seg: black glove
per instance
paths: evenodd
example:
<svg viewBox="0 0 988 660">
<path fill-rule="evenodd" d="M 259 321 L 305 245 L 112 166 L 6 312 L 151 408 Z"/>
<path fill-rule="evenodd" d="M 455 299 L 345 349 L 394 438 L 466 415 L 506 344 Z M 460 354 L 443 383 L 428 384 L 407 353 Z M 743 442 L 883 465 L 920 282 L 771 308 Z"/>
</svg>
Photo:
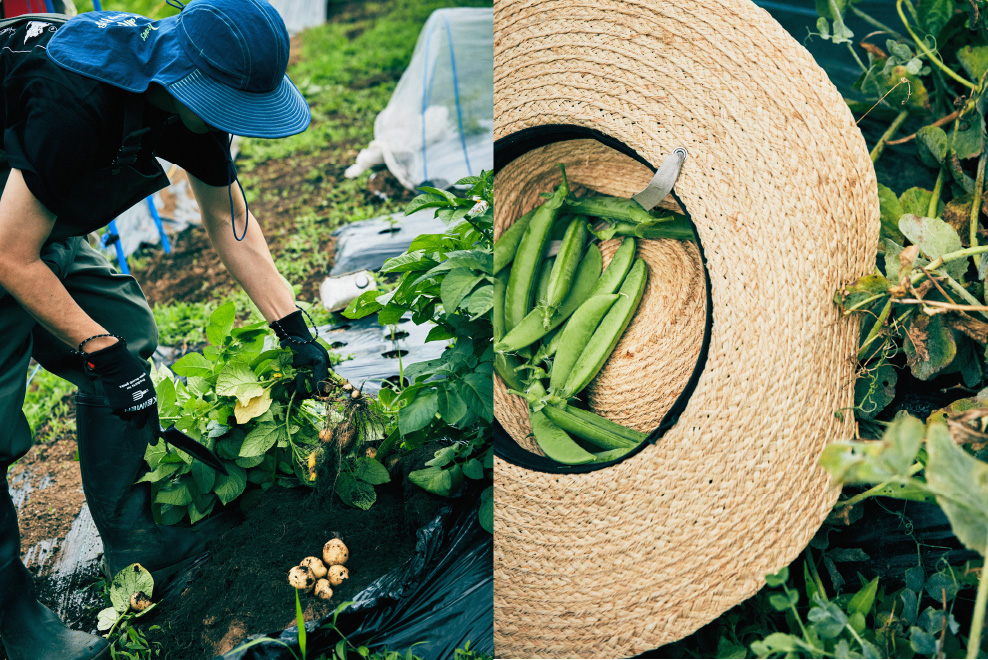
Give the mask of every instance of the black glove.
<svg viewBox="0 0 988 660">
<path fill-rule="evenodd" d="M 330 360 L 327 350 L 313 338 L 307 327 L 301 310 L 298 310 L 270 324 L 279 338 L 281 348 L 290 348 L 293 352 L 293 361 L 292 366 L 296 368 L 295 389 L 297 393 L 305 397 L 311 397 L 322 393 L 321 383 L 328 379 Z M 312 368 L 303 370 L 304 366 Z"/>
<path fill-rule="evenodd" d="M 156 393 L 152 382 L 141 362 L 132 356 L 122 339 L 108 347 L 92 353 L 84 353 L 83 358 L 87 366 L 99 376 L 102 382 L 108 403 L 113 414 L 125 420 L 136 420 L 140 429 L 150 423 L 157 425 L 158 417 Z"/>
</svg>

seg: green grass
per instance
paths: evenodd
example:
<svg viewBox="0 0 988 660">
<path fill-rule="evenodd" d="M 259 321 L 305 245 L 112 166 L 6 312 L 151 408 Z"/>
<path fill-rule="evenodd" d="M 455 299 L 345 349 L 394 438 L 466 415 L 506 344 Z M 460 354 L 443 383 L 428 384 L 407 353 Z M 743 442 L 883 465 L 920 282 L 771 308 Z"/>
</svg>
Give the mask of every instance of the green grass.
<svg viewBox="0 0 988 660">
<path fill-rule="evenodd" d="M 62 436 L 71 428 L 67 419 L 69 411 L 68 403 L 64 401 L 65 397 L 75 390 L 75 385 L 43 369 L 39 369 L 29 384 L 23 411 L 31 428 L 35 441 L 42 442 Z M 49 426 L 42 435 L 37 434 L 47 422 Z M 32 366 L 25 375 L 26 380 L 36 367 Z"/>
</svg>

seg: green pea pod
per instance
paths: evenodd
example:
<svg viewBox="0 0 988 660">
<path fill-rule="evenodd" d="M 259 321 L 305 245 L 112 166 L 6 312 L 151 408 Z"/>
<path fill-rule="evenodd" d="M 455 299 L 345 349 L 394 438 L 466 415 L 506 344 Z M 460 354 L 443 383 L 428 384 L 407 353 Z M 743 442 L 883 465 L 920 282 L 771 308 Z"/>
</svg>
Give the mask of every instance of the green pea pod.
<svg viewBox="0 0 988 660">
<path fill-rule="evenodd" d="M 579 266 L 571 290 L 550 323 L 550 330 L 562 324 L 579 306 L 585 299 L 601 275 L 602 257 L 597 245 L 591 245 Z M 498 352 L 515 353 L 538 341 L 547 333 L 539 310 L 532 310 L 521 322 L 507 332 L 501 341 L 495 343 L 494 349 Z"/>
<path fill-rule="evenodd" d="M 574 366 L 560 394 L 563 398 L 570 398 L 583 390 L 602 368 L 633 317 L 644 292 L 647 275 L 647 268 L 643 259 L 637 258 L 619 292 L 623 298 L 613 305 L 596 330 L 588 343 L 586 348 Z"/>
<path fill-rule="evenodd" d="M 520 363 L 517 359 L 507 355 L 501 354 L 495 354 L 494 363 L 494 367 L 498 374 L 504 382 L 508 389 L 519 391 L 524 391 L 525 386 L 523 381 L 517 372 Z"/>
<path fill-rule="evenodd" d="M 603 218 L 616 221 L 623 221 L 638 224 L 638 223 L 654 221 L 654 217 L 633 199 L 599 195 L 576 200 L 567 200 L 564 207 L 567 212 Z"/>
<path fill-rule="evenodd" d="M 589 411 L 572 406 L 566 405 L 565 409 L 569 414 L 590 423 L 610 431 L 613 434 L 622 437 L 635 445 L 639 444 L 646 439 L 647 434 L 630 428 Z"/>
<path fill-rule="evenodd" d="M 493 283 L 494 289 L 494 300 L 492 312 L 492 320 L 493 338 L 495 342 L 499 341 L 505 335 L 504 306 L 505 293 L 508 279 L 508 273 L 504 272 L 496 275 Z"/>
<path fill-rule="evenodd" d="M 548 257 L 541 263 L 539 278 L 536 286 L 534 298 L 535 304 L 537 306 L 546 299 L 549 286 L 550 279 L 556 258 L 554 257 Z"/>
<path fill-rule="evenodd" d="M 577 216 L 569 223 L 549 278 L 547 291 L 544 298 L 539 298 L 539 306 L 542 310 L 544 325 L 547 329 L 556 310 L 562 303 L 568 291 L 584 250 L 587 236 L 587 221 L 585 217 Z"/>
<path fill-rule="evenodd" d="M 538 265 L 543 256 L 551 228 L 569 192 L 564 167 L 560 165 L 563 174 L 562 181 L 552 198 L 536 209 L 520 241 L 511 270 L 505 301 L 505 313 L 506 327 L 509 331 L 520 323 L 531 307 Z"/>
<path fill-rule="evenodd" d="M 590 293 L 588 297 L 610 294 L 617 292 L 632 266 L 636 252 L 636 243 L 634 238 L 628 237 L 622 242 L 598 281 Z"/>
<path fill-rule="evenodd" d="M 596 463 L 608 462 L 620 458 L 631 451 L 634 447 L 629 448 L 622 448 L 612 449 L 601 452 L 595 452 L 594 454 Z"/>
<path fill-rule="evenodd" d="M 601 449 L 633 448 L 638 444 L 615 434 L 606 429 L 588 422 L 570 413 L 567 407 L 558 407 L 551 405 L 547 405 L 542 410 L 551 421 L 562 429 L 583 439 Z"/>
<path fill-rule="evenodd" d="M 518 219 L 500 235 L 494 245 L 494 274 L 498 273 L 513 261 L 520 242 L 536 210 L 535 208 Z"/>
<path fill-rule="evenodd" d="M 558 391 L 567 381 L 568 376 L 604 317 L 613 304 L 621 297 L 617 294 L 595 296 L 585 301 L 571 316 L 560 335 L 559 347 L 555 355 L 550 372 L 550 391 Z"/>
<path fill-rule="evenodd" d="M 583 464 L 595 461 L 595 456 L 578 445 L 567 433 L 551 422 L 543 412 L 531 412 L 530 417 L 531 424 L 536 441 L 539 446 L 549 458 L 564 464 Z"/>
<path fill-rule="evenodd" d="M 634 238 L 629 237 L 623 241 L 593 288 L 587 296 L 587 298 L 599 295 L 613 294 L 618 290 L 630 269 L 635 257 L 636 245 Z M 551 338 L 544 352 L 545 357 L 553 357 L 558 350 L 562 332 L 564 331 L 571 321 L 567 320 L 562 329 Z"/>
</svg>

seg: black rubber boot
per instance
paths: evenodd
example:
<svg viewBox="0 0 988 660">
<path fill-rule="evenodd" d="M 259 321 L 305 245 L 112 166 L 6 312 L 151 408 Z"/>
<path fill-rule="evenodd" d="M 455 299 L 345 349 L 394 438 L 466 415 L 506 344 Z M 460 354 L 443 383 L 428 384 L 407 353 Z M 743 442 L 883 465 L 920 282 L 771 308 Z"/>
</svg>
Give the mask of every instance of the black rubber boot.
<svg viewBox="0 0 988 660">
<path fill-rule="evenodd" d="M 0 493 L 0 636 L 9 660 L 92 660 L 110 658 L 109 645 L 105 639 L 84 632 L 71 630 L 51 611 L 36 600 L 31 576 L 21 561 L 19 555 L 20 540 L 15 511 L 5 482 Z"/>
<path fill-rule="evenodd" d="M 101 397 L 79 393 L 76 397 L 77 411 L 78 446 L 82 480 L 87 503 L 104 545 L 104 562 L 111 577 L 132 563 L 138 563 L 151 572 L 155 580 L 155 597 L 160 596 L 174 578 L 203 556 L 206 543 L 234 523 L 229 516 L 217 516 L 190 529 L 156 524 L 152 516 L 150 484 L 135 482 L 148 470 L 143 456 L 153 433 L 149 426 L 140 429 L 112 414 Z"/>
</svg>

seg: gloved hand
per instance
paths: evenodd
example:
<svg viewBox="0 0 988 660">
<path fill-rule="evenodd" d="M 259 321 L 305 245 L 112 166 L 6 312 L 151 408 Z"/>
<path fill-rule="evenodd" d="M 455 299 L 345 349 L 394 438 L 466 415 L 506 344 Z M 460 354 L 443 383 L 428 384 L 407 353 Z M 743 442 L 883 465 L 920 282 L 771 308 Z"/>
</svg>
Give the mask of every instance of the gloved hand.
<svg viewBox="0 0 988 660">
<path fill-rule="evenodd" d="M 279 337 L 281 347 L 293 349 L 293 361 L 292 366 L 296 368 L 295 388 L 297 393 L 307 398 L 320 394 L 326 391 L 319 385 L 328 378 L 330 359 L 327 350 L 313 338 L 307 327 L 301 309 L 269 324 Z"/>
<path fill-rule="evenodd" d="M 125 420 L 136 420 L 139 428 L 143 428 L 149 423 L 154 424 L 157 431 L 158 415 L 156 393 L 153 384 L 144 367 L 127 349 L 126 343 L 120 339 L 117 343 L 95 352 L 83 354 L 83 359 L 87 366 L 99 376 L 102 382 L 108 403 L 113 414 Z"/>
</svg>

